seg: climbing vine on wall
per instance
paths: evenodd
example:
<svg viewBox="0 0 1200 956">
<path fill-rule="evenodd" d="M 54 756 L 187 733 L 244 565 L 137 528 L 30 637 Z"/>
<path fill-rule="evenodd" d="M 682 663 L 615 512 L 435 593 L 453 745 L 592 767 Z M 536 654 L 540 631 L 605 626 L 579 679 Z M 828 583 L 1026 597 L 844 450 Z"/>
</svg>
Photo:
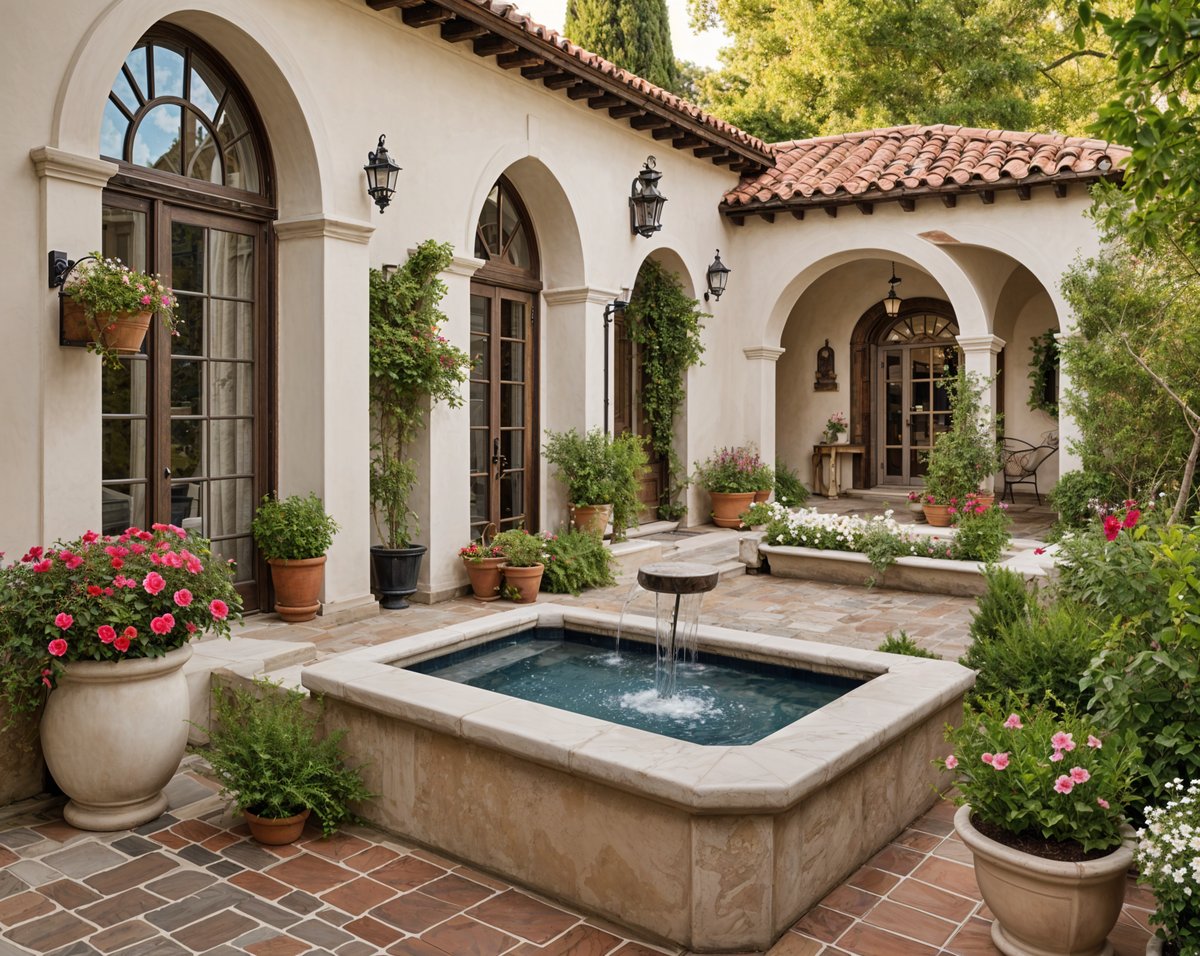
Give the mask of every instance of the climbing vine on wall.
<svg viewBox="0 0 1200 956">
<path fill-rule="evenodd" d="M 658 263 L 649 259 L 641 266 L 625 316 L 631 338 L 640 347 L 645 376 L 642 394 L 642 409 L 651 430 L 651 445 L 655 452 L 667 458 L 674 473 L 678 459 L 673 450 L 674 419 L 685 397 L 684 376 L 690 367 L 700 364 L 704 348 L 701 340 L 702 320 L 710 317 L 700 309 L 699 302 L 686 295 L 678 278 Z M 662 503 L 669 506 L 680 485 L 679 477 L 673 474 L 668 499 Z"/>
<path fill-rule="evenodd" d="M 1053 417 L 1058 417 L 1057 377 L 1059 362 L 1059 349 L 1055 329 L 1049 329 L 1041 335 L 1032 339 L 1032 353 L 1029 372 L 1030 390 L 1028 404 L 1031 409 L 1040 410 Z"/>
</svg>

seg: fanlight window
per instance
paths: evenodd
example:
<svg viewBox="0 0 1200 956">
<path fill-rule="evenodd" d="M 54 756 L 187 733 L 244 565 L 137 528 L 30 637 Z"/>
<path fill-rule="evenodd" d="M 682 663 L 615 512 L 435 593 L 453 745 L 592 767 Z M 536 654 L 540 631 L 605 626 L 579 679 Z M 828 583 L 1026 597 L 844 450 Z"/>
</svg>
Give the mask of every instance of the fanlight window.
<svg viewBox="0 0 1200 956">
<path fill-rule="evenodd" d="M 256 193 L 264 191 L 261 157 L 244 99 L 205 55 L 184 43 L 168 39 L 143 39 L 128 55 L 114 82 L 103 112 L 100 153 L 104 157 L 213 184 Z"/>
<path fill-rule="evenodd" d="M 897 344 L 902 345 L 919 343 L 944 342 L 955 343 L 959 330 L 955 320 L 933 313 L 917 313 L 898 319 L 880 340 L 882 344 Z"/>
<path fill-rule="evenodd" d="M 486 200 L 478 222 L 475 244 L 475 257 L 488 261 L 492 265 L 500 265 L 531 273 L 536 271 L 532 242 L 522 207 L 507 183 L 501 180 L 493 187 Z"/>
</svg>

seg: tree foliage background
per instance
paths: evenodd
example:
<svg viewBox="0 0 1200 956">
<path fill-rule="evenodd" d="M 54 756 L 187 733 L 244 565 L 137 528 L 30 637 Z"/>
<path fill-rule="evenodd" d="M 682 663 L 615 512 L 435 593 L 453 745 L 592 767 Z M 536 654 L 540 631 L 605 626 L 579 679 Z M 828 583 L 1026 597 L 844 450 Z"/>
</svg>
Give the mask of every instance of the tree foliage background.
<svg viewBox="0 0 1200 956">
<path fill-rule="evenodd" d="M 680 73 L 673 53 L 666 0 L 567 0 L 564 34 L 576 43 L 593 52 L 667 90 L 678 92 L 680 87 Z"/>
</svg>

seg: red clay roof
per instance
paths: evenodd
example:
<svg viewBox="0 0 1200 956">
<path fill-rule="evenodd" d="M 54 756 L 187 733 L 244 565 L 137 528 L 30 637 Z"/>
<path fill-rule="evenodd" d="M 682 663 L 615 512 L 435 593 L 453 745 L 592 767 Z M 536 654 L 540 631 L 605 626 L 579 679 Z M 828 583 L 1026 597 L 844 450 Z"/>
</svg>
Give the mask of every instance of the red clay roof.
<svg viewBox="0 0 1200 956">
<path fill-rule="evenodd" d="M 747 178 L 724 196 L 723 208 L 728 211 L 765 204 L 799 207 L 899 199 L 918 193 L 942 193 L 991 187 L 1000 188 L 1050 180 L 1089 179 L 1105 177 L 1129 155 L 1129 150 L 1101 141 L 1053 134 L 984 130 L 945 125 L 925 126 L 912 125 L 774 144 L 770 147 L 775 157 L 774 167 L 759 175 Z"/>
<path fill-rule="evenodd" d="M 626 85 L 635 91 L 716 131 L 770 158 L 771 147 L 760 139 L 708 113 L 696 106 L 599 56 L 584 49 L 550 28 L 537 23 L 513 5 L 502 0 L 470 0 L 480 9 L 518 25 L 527 34 L 547 42 L 594 70 Z"/>
</svg>

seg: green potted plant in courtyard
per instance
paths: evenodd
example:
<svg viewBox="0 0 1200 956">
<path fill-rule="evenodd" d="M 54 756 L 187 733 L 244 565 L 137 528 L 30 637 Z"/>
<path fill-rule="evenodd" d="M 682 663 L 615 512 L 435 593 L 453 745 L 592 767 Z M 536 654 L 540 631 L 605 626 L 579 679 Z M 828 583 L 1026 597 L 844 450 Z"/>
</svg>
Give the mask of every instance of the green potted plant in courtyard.
<svg viewBox="0 0 1200 956">
<path fill-rule="evenodd" d="M 320 594 L 323 586 L 326 554 L 339 527 L 337 523 L 325 510 L 322 500 L 314 492 L 305 496 L 293 495 L 283 499 L 270 495 L 264 497 L 253 518 L 251 529 L 256 544 L 270 566 L 276 601 L 275 610 L 286 623 L 302 623 L 313 619 L 320 608 Z"/>
<path fill-rule="evenodd" d="M 1001 467 L 1000 446 L 993 433 L 992 423 L 982 418 L 982 396 L 985 385 L 976 374 L 960 369 L 955 377 L 944 380 L 949 402 L 951 421 L 948 429 L 937 434 L 932 447 L 926 455 L 925 494 L 924 514 L 931 525 L 944 527 L 952 523 L 949 508 L 963 502 L 968 494 L 980 495 L 981 485 Z"/>
<path fill-rule="evenodd" d="M 713 522 L 719 527 L 737 528 L 741 526 L 741 516 L 754 501 L 761 482 L 760 472 L 761 460 L 753 449 L 745 447 L 723 448 L 719 449 L 703 463 L 697 463 L 694 479 L 711 497 Z"/>
<path fill-rule="evenodd" d="M 43 753 L 53 778 L 70 799 L 63 811 L 67 822 L 81 829 L 107 831 L 136 827 L 159 816 L 168 806 L 163 790 L 176 771 L 186 748 L 189 699 L 182 668 L 192 654 L 189 640 L 206 632 L 228 637 L 231 624 L 240 618 L 241 599 L 234 587 L 232 565 L 213 554 L 209 540 L 174 526 L 156 523 L 150 531 L 131 527 L 117 537 L 90 531 L 74 540 L 29 549 L 22 558 L 0 568 L 0 701 L 12 718 L 34 715 L 44 705 L 40 728 Z"/>
<path fill-rule="evenodd" d="M 614 539 L 621 539 L 629 526 L 638 524 L 640 481 L 647 464 L 644 438 L 627 432 L 614 438 L 595 427 L 582 436 L 574 428 L 564 432 L 547 431 L 547 441 L 543 451 L 547 461 L 556 466 L 559 477 L 566 483 L 571 504 L 573 525 L 577 528 L 603 534 L 608 523 L 612 522 Z"/>
<path fill-rule="evenodd" d="M 441 401 L 454 408 L 462 404 L 461 386 L 469 374 L 470 358 L 464 351 L 450 344 L 438 329 L 448 320 L 438 307 L 447 289 L 437 276 L 450 264 L 454 252 L 449 244 L 426 240 L 392 273 L 370 270 L 369 305 L 369 385 L 372 437 L 370 488 L 373 521 L 380 543 L 371 548 L 373 575 L 383 608 L 396 609 L 407 607 L 407 596 L 415 592 L 425 546 L 414 542 L 420 527 L 408 501 L 417 482 L 416 464 L 405 449 L 425 426 L 429 407 Z"/>
<path fill-rule="evenodd" d="M 268 845 L 284 845 L 298 839 L 310 814 L 315 814 L 327 838 L 350 816 L 350 804 L 371 797 L 358 770 L 346 767 L 340 746 L 346 730 L 336 730 L 322 737 L 319 733 L 320 705 L 310 703 L 307 694 L 261 679 L 251 688 L 232 688 L 217 684 L 213 691 L 213 727 L 209 732 L 209 745 L 200 751 L 244 817 L 255 840 Z"/>
<path fill-rule="evenodd" d="M 984 901 L 993 913 L 992 940 L 1003 953 L 1100 954 L 1121 910 L 1127 873 L 1134 855 L 1134 831 L 1125 822 L 1124 812 L 1138 768 L 1139 751 L 1132 733 L 1105 734 L 1089 719 L 1062 712 L 1051 700 L 1032 708 L 1015 699 L 988 698 L 967 709 L 961 726 L 947 731 L 954 748 L 944 765 L 958 774 L 954 829 L 973 855 L 976 876 Z"/>
<path fill-rule="evenodd" d="M 503 550 L 493 544 L 486 544 L 481 541 L 472 543 L 459 549 L 458 554 L 468 574 L 474 598 L 483 601 L 493 601 L 498 599 L 500 595 L 505 557 Z"/>
<path fill-rule="evenodd" d="M 536 600 L 544 571 L 545 553 L 545 540 L 538 535 L 531 534 L 523 529 L 509 529 L 496 535 L 492 543 L 493 548 L 499 549 L 505 555 L 504 578 L 504 595 L 519 603 L 532 603 Z"/>
</svg>

